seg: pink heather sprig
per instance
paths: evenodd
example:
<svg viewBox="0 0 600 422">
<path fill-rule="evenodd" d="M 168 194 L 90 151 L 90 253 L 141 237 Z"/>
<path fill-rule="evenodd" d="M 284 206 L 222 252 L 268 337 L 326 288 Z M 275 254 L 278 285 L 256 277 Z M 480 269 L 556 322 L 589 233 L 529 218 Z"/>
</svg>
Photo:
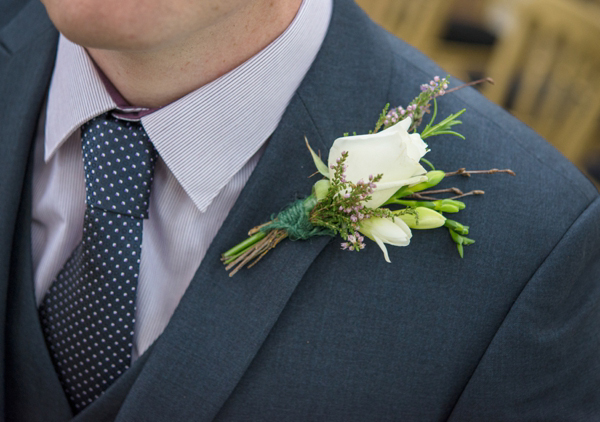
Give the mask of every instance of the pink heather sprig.
<svg viewBox="0 0 600 422">
<path fill-rule="evenodd" d="M 358 232 L 354 232 L 354 234 L 348 236 L 347 241 L 341 243 L 342 250 L 357 251 L 364 249 L 366 245 L 364 242 L 364 237 Z"/>
<path fill-rule="evenodd" d="M 373 175 L 370 175 L 368 184 L 361 179 L 356 184 L 345 182 L 343 182 L 349 186 L 350 190 L 342 194 L 338 199 L 339 204 L 338 211 L 345 214 L 350 218 L 351 224 L 354 229 L 358 229 L 358 223 L 365 218 L 370 218 L 370 214 L 364 214 L 365 207 L 362 202 L 371 199 L 371 196 L 374 190 L 377 186 Z M 342 180 L 345 180 L 345 173 L 342 173 Z"/>
<path fill-rule="evenodd" d="M 438 95 L 435 96 L 442 96 L 445 94 L 445 90 L 448 89 L 449 84 L 447 78 L 442 79 L 441 80 L 439 76 L 435 76 L 434 79 L 429 82 L 429 84 L 425 84 L 421 85 L 421 91 L 424 92 L 428 91 L 432 91 Z"/>
<path fill-rule="evenodd" d="M 424 115 L 430 111 L 430 102 L 434 99 L 444 95 L 449 85 L 448 77 L 442 78 L 436 76 L 427 84 L 421 85 L 421 94 L 417 97 L 405 108 L 401 106 L 388 110 L 386 108 L 386 113 L 382 113 L 383 117 L 376 127 L 375 133 L 381 128 L 386 129 L 404 119 L 410 117 L 413 121 L 410 130 L 416 129 L 422 121 Z"/>
<path fill-rule="evenodd" d="M 392 218 L 391 212 L 386 209 L 373 209 L 366 207 L 364 203 L 370 200 L 377 183 L 383 175 L 370 175 L 368 181 L 360 180 L 355 183 L 350 182 L 346 178 L 347 165 L 345 164 L 348 154 L 345 150 L 341 156 L 331 168 L 333 176 L 330 180 L 330 186 L 327 196 L 312 209 L 309 221 L 314 225 L 328 228 L 343 238 L 342 250 L 359 251 L 365 247 L 364 238 L 359 234 L 360 222 L 371 217 Z"/>
</svg>

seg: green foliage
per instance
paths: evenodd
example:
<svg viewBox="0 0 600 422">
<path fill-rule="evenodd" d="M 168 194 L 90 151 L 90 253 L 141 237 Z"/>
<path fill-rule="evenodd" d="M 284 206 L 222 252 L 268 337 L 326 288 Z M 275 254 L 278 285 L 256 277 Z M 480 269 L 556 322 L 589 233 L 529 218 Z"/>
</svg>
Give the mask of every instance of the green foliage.
<svg viewBox="0 0 600 422">
<path fill-rule="evenodd" d="M 475 240 L 466 237 L 469 233 L 469 227 L 461 224 L 455 221 L 446 219 L 445 225 L 448 229 L 452 239 L 455 243 L 457 245 L 457 249 L 461 258 L 465 257 L 464 256 L 464 246 L 475 244 Z"/>
<path fill-rule="evenodd" d="M 432 116 L 432 118 L 429 123 L 420 135 L 422 140 L 432 136 L 445 135 L 443 134 L 453 135 L 459 137 L 464 140 L 466 138 L 461 134 L 450 129 L 454 126 L 462 124 L 462 121 L 456 120 L 467 110 L 462 108 L 462 110 L 449 116 L 441 122 L 435 125 L 433 125 L 436 115 Z M 437 100 L 433 102 L 437 105 Z"/>
<path fill-rule="evenodd" d="M 369 132 L 369 134 L 376 133 L 384 126 L 384 123 L 389 110 L 390 104 L 391 103 L 387 103 L 383 109 L 375 126 L 374 130 Z"/>
<path fill-rule="evenodd" d="M 313 150 L 310 145 L 307 138 L 305 136 L 305 141 L 307 148 L 308 148 L 313 159 L 313 161 L 319 173 L 325 177 L 329 178 L 329 170 L 327 166 L 321 159 Z"/>
</svg>

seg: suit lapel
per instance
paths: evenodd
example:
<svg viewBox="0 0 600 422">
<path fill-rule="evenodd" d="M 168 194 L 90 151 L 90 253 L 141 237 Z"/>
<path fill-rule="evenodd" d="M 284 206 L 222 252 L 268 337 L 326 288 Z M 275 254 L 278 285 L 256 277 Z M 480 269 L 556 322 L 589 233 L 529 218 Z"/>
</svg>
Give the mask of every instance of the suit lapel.
<svg viewBox="0 0 600 422">
<path fill-rule="evenodd" d="M 19 216 L 19 208 L 22 196 L 31 192 L 24 185 L 27 165 L 40 111 L 52 71 L 57 37 L 56 33 L 46 16 L 43 6 L 38 1 L 30 1 L 9 24 L 0 31 L 0 199 L 0 289 L 0 338 L 5 339 L 6 332 L 7 298 L 8 282 L 11 277 L 15 278 L 11 282 L 32 283 L 31 270 L 30 248 L 21 253 L 29 256 L 22 256 L 14 247 L 15 227 L 24 222 Z M 0 345 L 0 356 L 4 362 L 6 358 L 5 340 Z M 0 391 L 0 416 L 5 410 L 4 400 L 5 394 Z M 0 388 L 4 388 L 6 375 L 2 372 Z M 27 207 L 31 198 L 24 198 L 23 204 Z M 41 392 L 44 387 L 37 385 Z M 2 364 L 0 371 L 5 371 Z"/>
<path fill-rule="evenodd" d="M 251 363 L 307 269 L 331 238 L 314 238 L 308 241 L 282 243 L 254 268 L 242 271 L 230 279 L 219 260 L 219 255 L 245 236 L 248 229 L 266 221 L 271 213 L 279 211 L 300 195 L 308 195 L 316 178 L 308 178 L 314 171 L 314 165 L 303 143 L 304 135 L 309 139 L 314 149 L 319 149 L 326 155 L 331 142 L 346 131 L 369 131 L 386 101 L 391 68 L 384 58 L 376 57 L 383 52 L 374 51 L 356 30 L 356 25 L 371 28 L 362 12 L 351 1 L 336 1 L 332 23 L 321 51 L 299 90 L 292 100 L 278 128 L 271 138 L 262 158 L 214 241 L 165 331 L 155 344 L 153 351 L 124 404 L 117 421 L 143 420 L 146 414 L 157 420 L 182 421 L 209 421 L 215 417 Z M 379 75 L 362 74 L 363 60 L 376 60 L 382 64 Z M 380 82 L 376 87 L 368 84 L 375 79 Z M 352 84 L 354 94 L 349 94 L 348 84 Z"/>
<path fill-rule="evenodd" d="M 319 238 L 306 242 L 286 242 L 270 253 L 264 262 L 249 270 L 243 270 L 231 279 L 219 259 L 219 255 L 238 241 L 242 241 L 248 229 L 265 221 L 272 211 L 280 210 L 298 194 L 309 193 L 313 180 L 307 178 L 312 172 L 310 160 L 301 160 L 306 154 L 301 141 L 304 135 L 314 139 L 318 137 L 299 98 L 295 98 L 289 110 L 301 120 L 279 131 L 272 138 L 258 166 L 209 250 L 165 331 L 156 343 L 153 352 L 127 398 L 118 419 L 124 421 L 142 420 L 141 415 L 152 415 L 158 420 L 212 420 L 251 362 L 305 271 L 327 242 L 329 238 Z M 285 166 L 286 157 L 299 157 L 304 166 Z M 296 139 L 300 142 L 287 142 Z"/>
</svg>

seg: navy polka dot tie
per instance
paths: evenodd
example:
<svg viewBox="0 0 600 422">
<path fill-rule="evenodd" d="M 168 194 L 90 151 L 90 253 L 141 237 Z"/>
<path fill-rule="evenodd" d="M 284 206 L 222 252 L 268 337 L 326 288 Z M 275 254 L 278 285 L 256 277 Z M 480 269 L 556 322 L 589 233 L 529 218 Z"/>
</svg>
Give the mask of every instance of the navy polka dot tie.
<svg viewBox="0 0 600 422">
<path fill-rule="evenodd" d="M 107 112 L 82 126 L 82 140 L 86 187 L 86 207 L 82 242 L 75 250 L 51 286 L 39 309 L 40 317 L 50 353 L 61 382 L 73 409 L 77 413 L 97 398 L 130 366 L 135 312 L 135 301 L 141 249 L 143 219 L 148 217 L 148 206 L 156 154 L 140 123 L 118 120 Z"/>
</svg>

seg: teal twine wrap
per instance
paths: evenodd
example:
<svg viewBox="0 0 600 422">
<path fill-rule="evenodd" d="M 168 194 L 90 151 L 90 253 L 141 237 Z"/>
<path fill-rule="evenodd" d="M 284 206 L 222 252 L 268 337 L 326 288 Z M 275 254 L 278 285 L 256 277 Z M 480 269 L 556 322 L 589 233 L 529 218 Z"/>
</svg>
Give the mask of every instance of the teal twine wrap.
<svg viewBox="0 0 600 422">
<path fill-rule="evenodd" d="M 290 240 L 305 240 L 315 236 L 335 236 L 334 232 L 328 229 L 312 225 L 309 220 L 310 211 L 316 204 L 316 199 L 312 196 L 304 200 L 298 200 L 290 205 L 290 206 L 278 214 L 272 216 L 272 222 L 268 225 L 262 228 L 261 231 L 266 232 L 278 229 L 282 229 L 286 231 Z"/>
</svg>

